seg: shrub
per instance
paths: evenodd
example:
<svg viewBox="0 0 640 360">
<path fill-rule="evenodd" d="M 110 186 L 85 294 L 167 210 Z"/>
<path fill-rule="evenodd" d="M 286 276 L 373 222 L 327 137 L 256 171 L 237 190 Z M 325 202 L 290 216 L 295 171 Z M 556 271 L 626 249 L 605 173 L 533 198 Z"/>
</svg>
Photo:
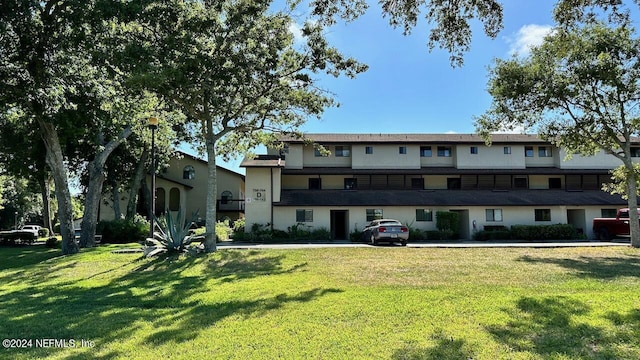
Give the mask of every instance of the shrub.
<svg viewBox="0 0 640 360">
<path fill-rule="evenodd" d="M 55 237 L 49 237 L 46 241 L 45 245 L 49 248 L 57 248 L 58 246 L 58 239 Z"/>
<path fill-rule="evenodd" d="M 530 240 L 566 240 L 578 238 L 578 234 L 571 224 L 555 224 L 553 225 L 515 225 L 511 227 L 511 236 L 513 239 Z"/>
<path fill-rule="evenodd" d="M 234 232 L 240 232 L 244 233 L 245 231 L 246 218 L 239 218 L 233 222 L 233 226 L 232 228 Z"/>
<path fill-rule="evenodd" d="M 290 238 L 290 236 L 288 232 L 282 230 L 274 229 L 272 232 L 272 238 L 278 240 L 286 240 Z"/>
<path fill-rule="evenodd" d="M 483 230 L 477 232 L 473 234 L 473 239 L 478 241 L 497 240 L 507 240 L 511 238 L 511 231 L 507 230 Z"/>
<path fill-rule="evenodd" d="M 291 226 L 287 228 L 289 234 L 289 238 L 292 239 L 297 240 L 310 239 L 311 236 L 310 227 L 302 223 L 298 223 L 296 224 Z"/>
<path fill-rule="evenodd" d="M 49 235 L 49 229 L 45 228 L 40 228 L 38 231 L 38 237 L 48 237 Z"/>
<path fill-rule="evenodd" d="M 362 231 L 355 228 L 349 235 L 349 237 L 350 241 L 355 242 L 364 242 Z"/>
<path fill-rule="evenodd" d="M 455 232 L 459 230 L 460 224 L 459 214 L 455 212 L 437 211 L 436 214 L 436 226 L 438 230 L 446 232 Z"/>
<path fill-rule="evenodd" d="M 318 229 L 314 229 L 311 231 L 310 238 L 313 240 L 328 240 L 331 238 L 331 234 L 329 230 L 325 228 L 316 228 Z"/>
<path fill-rule="evenodd" d="M 96 232 L 102 235 L 102 243 L 119 243 L 142 242 L 149 234 L 150 225 L 145 219 L 140 216 L 136 216 L 133 220 L 118 219 L 110 221 L 101 221 L 98 223 Z"/>
<path fill-rule="evenodd" d="M 232 230 L 227 219 L 224 221 L 218 221 L 216 224 L 215 229 L 216 237 L 218 241 L 224 241 L 229 240 Z"/>
</svg>

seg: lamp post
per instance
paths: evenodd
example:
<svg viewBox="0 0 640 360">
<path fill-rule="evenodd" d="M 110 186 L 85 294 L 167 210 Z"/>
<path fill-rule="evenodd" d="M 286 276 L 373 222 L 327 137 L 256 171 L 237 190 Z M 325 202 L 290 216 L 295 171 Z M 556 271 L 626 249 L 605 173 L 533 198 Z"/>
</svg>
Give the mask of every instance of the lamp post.
<svg viewBox="0 0 640 360">
<path fill-rule="evenodd" d="M 152 132 L 151 157 L 151 188 L 150 211 L 150 216 L 149 214 L 150 222 L 150 238 L 154 238 L 155 208 L 155 198 L 156 194 L 155 185 L 155 174 L 156 170 L 155 159 L 155 132 L 158 127 L 158 119 L 154 117 L 150 117 L 148 120 L 148 126 Z"/>
<path fill-rule="evenodd" d="M 14 215 L 15 215 L 14 220 L 14 230 L 17 230 L 18 224 L 18 219 L 17 221 L 18 216 L 18 212 L 16 211 Z"/>
</svg>

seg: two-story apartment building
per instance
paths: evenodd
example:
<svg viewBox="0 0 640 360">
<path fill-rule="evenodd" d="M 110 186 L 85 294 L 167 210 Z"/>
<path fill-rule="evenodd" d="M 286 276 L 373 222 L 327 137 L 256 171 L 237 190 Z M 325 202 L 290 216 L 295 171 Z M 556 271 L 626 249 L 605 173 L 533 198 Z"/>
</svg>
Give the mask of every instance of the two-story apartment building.
<svg viewBox="0 0 640 360">
<path fill-rule="evenodd" d="M 167 167 L 161 170 L 156 177 L 156 214 L 159 215 L 168 209 L 169 211 L 186 210 L 187 217 L 197 211 L 200 217 L 204 219 L 206 212 L 207 176 L 207 161 L 179 151 L 175 157 L 171 158 Z M 232 221 L 244 216 L 245 180 L 244 175 L 217 165 L 217 216 L 218 220 L 228 219 Z M 100 219 L 105 220 L 113 219 L 113 213 L 111 201 L 105 199 L 101 204 Z M 126 207 L 127 197 L 123 194 L 120 198 L 122 210 Z M 146 179 L 148 188 L 150 186 L 150 175 Z"/>
<path fill-rule="evenodd" d="M 621 198 L 602 191 L 601 184 L 610 180 L 609 170 L 619 166 L 619 160 L 603 152 L 591 157 L 574 156 L 566 160 L 566 152 L 533 135 L 496 134 L 488 147 L 480 136 L 465 134 L 307 134 L 306 138 L 330 151 L 329 155 L 301 139 L 283 138 L 284 150 L 269 150 L 268 154 L 245 160 L 241 166 L 246 168 L 246 202 L 245 212 L 248 229 L 253 223 L 270 224 L 276 229 L 284 229 L 297 223 L 303 223 L 312 227 L 329 229 L 334 239 L 347 239 L 350 232 L 360 229 L 374 218 L 394 218 L 424 230 L 436 230 L 435 211 L 456 211 L 462 219 L 461 237 L 471 239 L 474 232 L 489 226 L 500 226 L 568 223 L 592 236 L 590 226 L 593 217 L 607 216 L 627 203 Z"/>
</svg>

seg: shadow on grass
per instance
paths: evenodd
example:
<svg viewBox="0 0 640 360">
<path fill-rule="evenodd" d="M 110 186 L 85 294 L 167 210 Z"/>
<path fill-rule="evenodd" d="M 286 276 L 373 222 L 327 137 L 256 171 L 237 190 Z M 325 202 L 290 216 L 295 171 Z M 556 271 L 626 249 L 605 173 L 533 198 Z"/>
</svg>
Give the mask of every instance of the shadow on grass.
<svg viewBox="0 0 640 360">
<path fill-rule="evenodd" d="M 282 262 L 284 255 L 271 255 L 262 251 L 252 250 L 247 251 L 223 251 L 219 252 L 219 259 L 209 262 L 209 270 L 214 278 L 220 279 L 223 282 L 229 282 L 253 278 L 253 277 L 265 275 L 277 275 L 291 273 L 301 271 L 308 263 L 297 264 L 289 268 L 285 268 Z"/>
<path fill-rule="evenodd" d="M 431 339 L 436 342 L 435 346 L 422 348 L 411 342 L 393 353 L 391 359 L 396 360 L 423 360 L 456 359 L 474 359 L 475 355 L 463 339 L 456 339 L 447 335 L 441 331 L 432 334 Z"/>
<path fill-rule="evenodd" d="M 608 359 L 637 358 L 640 350 L 638 346 L 638 328 L 640 324 L 640 317 L 637 311 L 628 315 L 623 315 L 616 313 L 611 313 L 606 317 L 612 322 L 612 328 L 606 329 L 588 324 L 580 321 L 579 317 L 588 314 L 591 310 L 589 306 L 582 302 L 564 297 L 535 298 L 525 297 L 517 301 L 516 308 L 505 310 L 512 318 L 503 326 L 494 326 L 487 329 L 496 339 L 514 351 L 535 353 L 547 357 L 564 356 L 570 358 L 604 358 Z M 615 324 L 614 318 L 619 318 L 620 324 Z"/>
<path fill-rule="evenodd" d="M 612 279 L 620 277 L 640 277 L 640 257 L 636 256 L 614 257 L 601 257 L 593 258 L 584 256 L 576 259 L 544 258 L 538 258 L 527 256 L 518 259 L 523 262 L 553 264 L 576 271 L 580 276 L 598 279 Z"/>
<path fill-rule="evenodd" d="M 139 345 L 189 341 L 205 329 L 230 316 L 260 316 L 269 311 L 278 309 L 285 305 L 312 301 L 328 294 L 342 291 L 338 289 L 318 288 L 263 295 L 261 299 L 241 299 L 224 302 L 215 302 L 216 287 L 208 280 L 222 275 L 235 281 L 260 276 L 271 271 L 278 273 L 286 273 L 299 270 L 304 264 L 284 268 L 281 257 L 238 252 L 234 253 L 225 251 L 210 257 L 157 258 L 153 260 L 134 260 L 134 268 L 123 275 L 117 275 L 94 283 L 91 275 L 80 284 L 64 281 L 60 283 L 54 274 L 42 275 L 45 279 L 32 287 L 18 287 L 12 291 L 10 287 L 0 293 L 0 338 L 88 339 L 96 343 L 95 349 L 74 348 L 70 358 L 96 358 L 109 359 L 124 356 L 116 349 L 100 349 L 110 343 L 131 341 L 130 349 Z M 6 349 L 7 355 L 14 351 L 35 358 L 47 356 L 63 350 L 55 348 L 43 349 Z M 96 269 L 96 273 L 108 274 L 110 270 Z M 38 262 L 30 259 L 24 262 L 32 265 Z M 203 271 L 189 271 L 195 267 Z M 28 272 L 20 277 L 29 278 Z M 118 263 L 113 267 L 121 267 L 123 263 Z"/>
<path fill-rule="evenodd" d="M 38 245 L 31 245 L 29 246 L 24 246 L 12 247 L 0 246 L 0 257 L 2 260 L 0 263 L 0 271 L 11 269 L 26 268 L 50 259 L 62 256 L 60 250 L 48 248 Z"/>
</svg>

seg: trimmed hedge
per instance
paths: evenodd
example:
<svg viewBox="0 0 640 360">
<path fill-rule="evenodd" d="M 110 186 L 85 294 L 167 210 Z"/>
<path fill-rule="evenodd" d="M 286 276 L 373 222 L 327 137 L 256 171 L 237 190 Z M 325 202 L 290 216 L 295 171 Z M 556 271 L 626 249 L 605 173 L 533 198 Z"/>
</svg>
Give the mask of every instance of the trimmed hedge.
<svg viewBox="0 0 640 360">
<path fill-rule="evenodd" d="M 511 235 L 512 239 L 531 240 L 569 240 L 578 238 L 578 234 L 573 226 L 568 224 L 555 224 L 553 225 L 513 225 L 511 228 Z"/>
<path fill-rule="evenodd" d="M 122 220 L 105 221 L 101 221 L 98 223 L 96 232 L 102 235 L 102 243 L 122 243 L 141 242 L 149 235 L 150 225 L 148 222 L 138 219 L 133 221 L 121 219 Z"/>
</svg>

